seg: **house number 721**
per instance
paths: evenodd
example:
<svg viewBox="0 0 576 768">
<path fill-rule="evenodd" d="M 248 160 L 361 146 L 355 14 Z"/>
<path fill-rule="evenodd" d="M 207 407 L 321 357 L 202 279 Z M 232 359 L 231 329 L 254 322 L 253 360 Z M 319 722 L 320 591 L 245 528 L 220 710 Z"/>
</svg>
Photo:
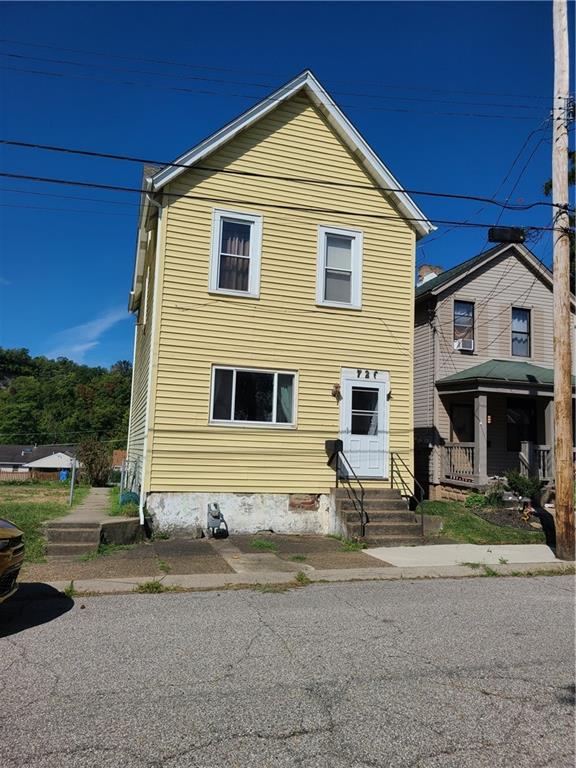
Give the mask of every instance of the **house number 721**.
<svg viewBox="0 0 576 768">
<path fill-rule="evenodd" d="M 378 374 L 378 370 L 371 371 L 367 369 L 357 369 L 357 378 L 361 378 L 368 379 L 372 378 L 376 379 Z"/>
</svg>

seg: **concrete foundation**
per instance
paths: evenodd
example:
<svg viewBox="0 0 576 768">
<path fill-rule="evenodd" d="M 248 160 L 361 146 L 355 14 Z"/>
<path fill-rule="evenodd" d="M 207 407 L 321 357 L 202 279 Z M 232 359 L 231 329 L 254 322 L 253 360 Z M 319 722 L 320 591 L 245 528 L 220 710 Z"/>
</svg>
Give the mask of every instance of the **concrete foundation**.
<svg viewBox="0 0 576 768">
<path fill-rule="evenodd" d="M 218 503 L 231 533 L 254 533 L 265 530 L 286 534 L 317 534 L 340 533 L 341 525 L 337 519 L 333 496 L 329 494 L 220 493 L 200 492 L 175 493 L 170 492 L 153 492 L 148 495 L 145 508 L 155 530 L 173 535 L 182 534 L 201 537 L 206 529 L 208 503 Z"/>
</svg>

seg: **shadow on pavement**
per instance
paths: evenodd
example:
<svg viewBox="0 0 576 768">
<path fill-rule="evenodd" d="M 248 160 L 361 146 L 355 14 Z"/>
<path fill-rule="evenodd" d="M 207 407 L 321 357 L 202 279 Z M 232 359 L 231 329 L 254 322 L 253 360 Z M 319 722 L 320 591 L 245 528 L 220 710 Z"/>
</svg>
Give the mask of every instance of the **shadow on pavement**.
<svg viewBox="0 0 576 768">
<path fill-rule="evenodd" d="M 41 583 L 23 583 L 12 597 L 0 605 L 0 638 L 8 636 L 51 621 L 70 610 L 75 601 L 49 585 Z"/>
</svg>

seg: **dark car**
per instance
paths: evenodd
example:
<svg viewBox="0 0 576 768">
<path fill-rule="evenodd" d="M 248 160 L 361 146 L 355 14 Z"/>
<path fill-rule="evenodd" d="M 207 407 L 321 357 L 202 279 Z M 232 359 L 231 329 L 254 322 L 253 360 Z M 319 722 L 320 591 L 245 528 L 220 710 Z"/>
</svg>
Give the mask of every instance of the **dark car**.
<svg viewBox="0 0 576 768">
<path fill-rule="evenodd" d="M 17 580 L 24 558 L 24 553 L 23 532 L 15 525 L 7 520 L 0 518 L 0 604 L 9 597 L 17 590 Z"/>
</svg>

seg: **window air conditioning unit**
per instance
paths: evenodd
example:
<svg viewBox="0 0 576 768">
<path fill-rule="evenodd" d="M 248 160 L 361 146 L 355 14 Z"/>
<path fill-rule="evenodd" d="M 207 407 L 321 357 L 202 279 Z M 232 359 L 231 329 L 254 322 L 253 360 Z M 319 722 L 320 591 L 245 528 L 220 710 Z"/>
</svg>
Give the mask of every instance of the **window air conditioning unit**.
<svg viewBox="0 0 576 768">
<path fill-rule="evenodd" d="M 454 341 L 454 349 L 462 351 L 474 351 L 474 339 L 459 339 Z"/>
</svg>

